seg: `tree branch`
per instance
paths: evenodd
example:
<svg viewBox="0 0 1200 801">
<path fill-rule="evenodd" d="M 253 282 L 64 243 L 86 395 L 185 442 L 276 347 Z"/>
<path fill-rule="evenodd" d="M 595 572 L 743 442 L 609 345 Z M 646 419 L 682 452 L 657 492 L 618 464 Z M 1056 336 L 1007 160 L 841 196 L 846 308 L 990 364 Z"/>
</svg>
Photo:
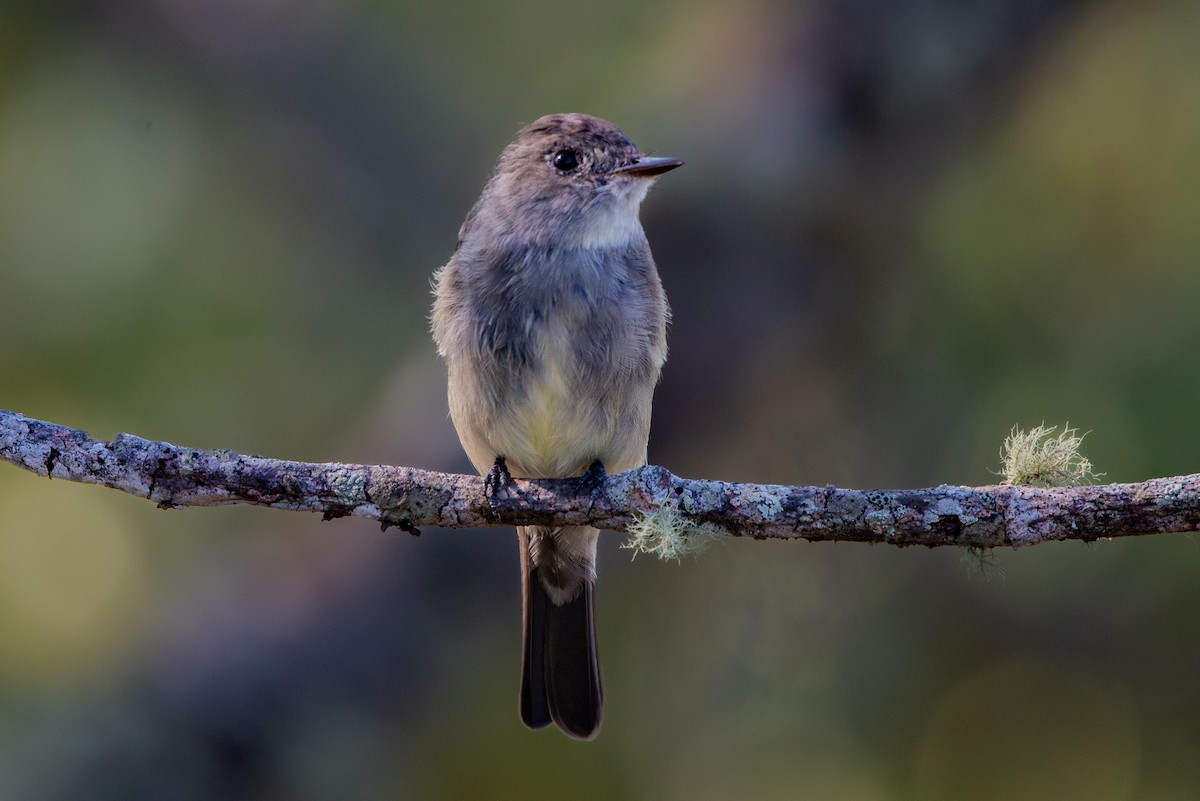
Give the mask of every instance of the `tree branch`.
<svg viewBox="0 0 1200 801">
<path fill-rule="evenodd" d="M 417 527 L 472 528 L 505 525 L 590 525 L 622 532 L 643 524 L 645 514 L 668 509 L 685 527 L 759 539 L 834 540 L 932 546 L 1013 547 L 1053 540 L 1109 538 L 1200 529 L 1200 474 L 1151 480 L 1141 483 L 1047 489 L 1000 485 L 974 488 L 944 485 L 930 489 L 861 491 L 835 488 L 741 484 L 678 478 L 661 467 L 649 466 L 604 478 L 595 489 L 580 495 L 577 479 L 514 480 L 495 498 L 486 497 L 481 477 L 400 467 L 284 461 L 220 450 L 196 450 L 121 434 L 111 441 L 92 440 L 85 432 L 0 410 L 0 458 L 42 476 L 112 487 L 170 508 L 242 503 L 321 513 L 327 519 L 348 516 L 365 517 L 418 534 Z"/>
</svg>

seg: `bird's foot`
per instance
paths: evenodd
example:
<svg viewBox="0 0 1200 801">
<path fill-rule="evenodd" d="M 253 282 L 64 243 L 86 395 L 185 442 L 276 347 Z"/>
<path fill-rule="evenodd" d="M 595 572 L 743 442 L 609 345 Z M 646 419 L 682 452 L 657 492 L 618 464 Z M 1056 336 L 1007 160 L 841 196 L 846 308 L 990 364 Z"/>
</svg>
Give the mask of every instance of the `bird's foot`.
<svg viewBox="0 0 1200 801">
<path fill-rule="evenodd" d="M 579 479 L 576 486 L 576 495 L 593 494 L 600 485 L 607 477 L 607 472 L 604 465 L 600 459 L 596 459 Z"/>
<path fill-rule="evenodd" d="M 589 516 L 595 507 L 595 492 L 607 477 L 607 472 L 601 460 L 596 459 L 590 466 L 585 474 L 579 478 L 576 487 L 576 495 L 586 494 L 590 496 L 588 510 Z"/>
<path fill-rule="evenodd" d="M 493 465 L 484 478 L 484 494 L 487 499 L 493 515 L 496 516 L 498 508 L 498 497 L 502 492 L 506 493 L 512 485 L 513 480 L 506 464 L 504 456 L 498 455 Z"/>
</svg>

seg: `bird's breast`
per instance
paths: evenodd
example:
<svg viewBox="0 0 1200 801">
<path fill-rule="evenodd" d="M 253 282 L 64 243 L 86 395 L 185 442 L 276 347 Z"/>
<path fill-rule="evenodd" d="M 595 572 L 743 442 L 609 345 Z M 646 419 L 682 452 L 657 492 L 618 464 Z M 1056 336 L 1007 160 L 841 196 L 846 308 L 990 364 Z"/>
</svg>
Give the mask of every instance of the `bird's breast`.
<svg viewBox="0 0 1200 801">
<path fill-rule="evenodd" d="M 465 404 L 453 415 L 461 433 L 465 425 L 477 447 L 467 447 L 478 467 L 503 454 L 513 475 L 550 477 L 580 475 L 598 458 L 612 471 L 638 466 L 644 458 L 652 391 L 662 359 L 661 347 L 664 307 L 654 279 L 635 280 L 632 270 L 653 271 L 652 261 L 637 252 L 587 249 L 500 260 L 490 276 L 497 282 L 478 297 L 504 302 L 472 315 L 480 324 L 468 370 L 452 371 L 452 382 L 473 387 L 469 392 L 452 389 L 452 396 L 475 399 L 473 412 Z"/>
</svg>

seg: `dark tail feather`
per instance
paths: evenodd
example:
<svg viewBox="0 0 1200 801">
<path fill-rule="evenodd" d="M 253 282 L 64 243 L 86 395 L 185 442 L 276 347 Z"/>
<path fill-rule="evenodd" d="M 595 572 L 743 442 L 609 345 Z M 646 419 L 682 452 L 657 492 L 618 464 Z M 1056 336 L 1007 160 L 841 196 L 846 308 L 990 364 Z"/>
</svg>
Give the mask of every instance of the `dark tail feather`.
<svg viewBox="0 0 1200 801">
<path fill-rule="evenodd" d="M 545 623 L 545 672 L 546 688 L 551 717 L 566 734 L 582 739 L 589 739 L 598 733 L 602 716 L 603 690 L 595 639 L 593 605 L 593 585 L 587 581 L 580 596 L 561 606 L 547 604 Z"/>
<path fill-rule="evenodd" d="M 579 596 L 559 607 L 551 602 L 534 569 L 527 573 L 525 584 L 524 647 L 520 706 L 522 721 L 531 728 L 539 728 L 553 721 L 568 735 L 581 739 L 591 739 L 598 731 L 602 717 L 603 689 L 595 641 L 592 584 L 587 582 Z"/>
<path fill-rule="evenodd" d="M 520 694 L 520 715 L 525 725 L 533 729 L 541 728 L 552 722 L 547 698 L 544 665 L 545 642 L 544 635 L 545 608 L 549 603 L 548 597 L 536 575 L 525 569 L 522 578 L 523 602 L 523 633 L 522 678 Z"/>
</svg>

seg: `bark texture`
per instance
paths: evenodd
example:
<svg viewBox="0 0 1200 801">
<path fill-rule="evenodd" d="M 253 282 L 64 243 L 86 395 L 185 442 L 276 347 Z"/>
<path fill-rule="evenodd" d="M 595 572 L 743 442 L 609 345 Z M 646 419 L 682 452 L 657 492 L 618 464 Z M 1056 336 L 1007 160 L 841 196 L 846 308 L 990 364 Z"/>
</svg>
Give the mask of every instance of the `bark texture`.
<svg viewBox="0 0 1200 801">
<path fill-rule="evenodd" d="M 296 462 L 244 455 L 225 450 L 197 450 L 122 434 L 110 441 L 92 439 L 86 432 L 0 410 L 0 458 L 42 476 L 111 487 L 150 500 L 163 509 L 243 503 L 319 513 L 327 519 L 357 515 L 418 534 L 418 526 L 453 528 L 526 525 L 589 525 L 624 532 L 646 513 L 671 507 L 686 524 L 711 532 L 762 539 L 834 540 L 932 546 L 1015 547 L 1053 540 L 1082 540 L 1200 530 L 1200 474 L 1155 479 L 1139 483 L 1049 489 L 1000 485 L 977 487 L 943 485 L 929 489 L 874 490 L 747 484 L 683 479 L 658 466 L 648 466 L 587 483 L 585 492 L 578 480 L 512 480 L 496 493 L 486 495 L 482 477 L 391 466 Z"/>
</svg>

